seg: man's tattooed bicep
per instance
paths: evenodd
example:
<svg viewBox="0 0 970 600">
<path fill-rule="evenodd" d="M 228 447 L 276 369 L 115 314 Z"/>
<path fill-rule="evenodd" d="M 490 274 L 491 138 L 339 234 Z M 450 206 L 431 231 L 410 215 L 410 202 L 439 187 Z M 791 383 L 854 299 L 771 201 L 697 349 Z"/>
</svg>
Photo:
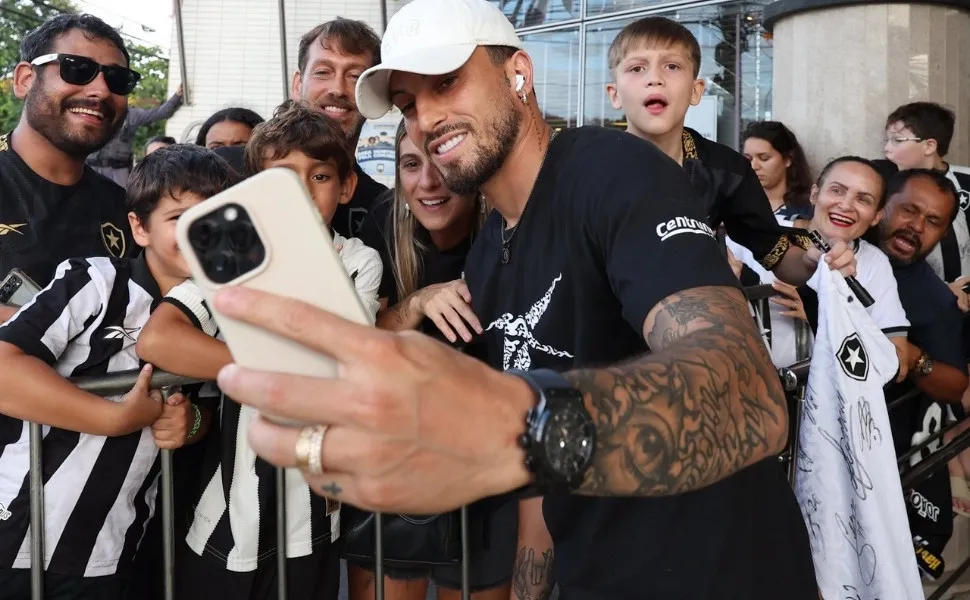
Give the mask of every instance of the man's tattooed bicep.
<svg viewBox="0 0 970 600">
<path fill-rule="evenodd" d="M 646 325 L 645 338 L 653 352 L 629 363 L 605 369 L 574 371 L 566 375 L 584 394 L 586 404 L 597 425 L 597 450 L 582 491 L 594 495 L 659 495 L 679 493 L 709 485 L 781 449 L 787 433 L 785 397 L 767 351 L 739 289 L 708 287 L 687 290 L 662 300 Z"/>
</svg>

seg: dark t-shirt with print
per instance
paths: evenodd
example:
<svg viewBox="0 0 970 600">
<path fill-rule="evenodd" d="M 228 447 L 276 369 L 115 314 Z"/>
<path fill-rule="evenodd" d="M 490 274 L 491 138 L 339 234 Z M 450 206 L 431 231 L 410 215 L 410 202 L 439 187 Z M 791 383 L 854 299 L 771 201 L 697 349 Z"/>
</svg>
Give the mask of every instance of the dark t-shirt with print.
<svg viewBox="0 0 970 600">
<path fill-rule="evenodd" d="M 509 264 L 502 264 L 501 217 L 493 212 L 472 248 L 465 269 L 475 311 L 486 330 L 489 362 L 498 369 L 566 369 L 615 364 L 649 351 L 641 334 L 646 316 L 659 301 L 682 290 L 704 286 L 737 286 L 684 172 L 654 146 L 627 133 L 594 127 L 563 130 L 553 141 L 511 245 Z M 807 534 L 792 492 L 776 459 L 768 459 L 704 490 L 662 498 L 598 498 L 553 494 L 544 499 L 544 515 L 555 544 L 554 579 L 559 583 L 563 600 L 668 599 L 818 599 Z"/>
<path fill-rule="evenodd" d="M 76 257 L 111 256 L 117 258 L 134 257 L 140 250 L 132 238 L 128 221 L 124 190 L 86 165 L 82 177 L 75 185 L 65 186 L 48 181 L 33 171 L 13 149 L 9 142 L 9 135 L 0 136 L 0 280 L 13 268 L 20 268 L 37 284 L 43 287 L 49 283 L 59 262 Z"/>
<path fill-rule="evenodd" d="M 361 230 L 365 224 L 367 215 L 372 209 L 381 195 L 387 191 L 387 187 L 379 183 L 363 171 L 359 165 L 355 163 L 354 170 L 357 176 L 357 184 L 354 194 L 349 202 L 338 206 L 331 223 L 335 231 L 347 238 L 359 237 Z"/>
</svg>

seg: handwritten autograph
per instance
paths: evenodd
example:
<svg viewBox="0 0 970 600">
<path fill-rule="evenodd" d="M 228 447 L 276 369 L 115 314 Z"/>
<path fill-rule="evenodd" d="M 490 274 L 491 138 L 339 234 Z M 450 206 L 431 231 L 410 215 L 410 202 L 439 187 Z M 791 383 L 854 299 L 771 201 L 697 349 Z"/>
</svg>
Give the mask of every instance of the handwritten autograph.
<svg viewBox="0 0 970 600">
<path fill-rule="evenodd" d="M 876 575 L 877 559 L 874 547 L 865 540 L 865 532 L 860 521 L 855 514 L 850 515 L 848 527 L 840 514 L 835 514 L 838 527 L 855 552 L 858 560 L 860 575 L 864 584 L 868 586 L 872 584 Z M 855 507 L 853 502 L 853 514 L 855 511 Z"/>
<path fill-rule="evenodd" d="M 871 408 L 869 402 L 864 397 L 860 397 L 858 405 L 859 413 L 859 430 L 861 441 L 867 451 L 871 450 L 873 446 L 880 446 L 882 442 L 882 436 L 881 431 L 877 426 L 871 412 Z M 852 410 L 850 407 L 850 416 Z"/>
<path fill-rule="evenodd" d="M 858 445 L 854 436 L 855 429 L 852 425 L 853 413 L 850 409 L 846 418 L 846 401 L 840 392 L 838 396 L 838 419 L 840 430 L 840 438 L 836 439 L 833 435 L 821 427 L 818 428 L 819 434 L 840 453 L 845 463 L 853 489 L 857 497 L 862 500 L 866 499 L 869 491 L 873 491 L 873 482 L 857 452 Z"/>
</svg>

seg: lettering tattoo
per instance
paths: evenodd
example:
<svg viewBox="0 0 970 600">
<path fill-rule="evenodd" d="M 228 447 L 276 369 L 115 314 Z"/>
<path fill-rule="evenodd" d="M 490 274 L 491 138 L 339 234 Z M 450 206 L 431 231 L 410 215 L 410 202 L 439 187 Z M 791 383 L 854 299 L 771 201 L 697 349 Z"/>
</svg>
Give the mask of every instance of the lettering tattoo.
<svg viewBox="0 0 970 600">
<path fill-rule="evenodd" d="M 553 585 L 551 575 L 553 563 L 553 552 L 551 548 L 542 552 L 540 557 L 536 559 L 536 551 L 533 547 L 521 546 L 518 551 L 514 565 L 512 586 L 515 600 L 547 600 L 551 597 Z"/>
<path fill-rule="evenodd" d="M 597 425 L 597 444 L 594 461 L 579 493 L 598 496 L 621 495 L 650 496 L 671 495 L 702 488 L 785 448 L 787 433 L 787 405 L 781 384 L 741 293 L 732 288 L 708 287 L 687 290 L 662 300 L 646 339 L 653 352 L 624 365 L 598 370 L 578 370 L 565 376 L 584 393 L 585 403 Z"/>
</svg>

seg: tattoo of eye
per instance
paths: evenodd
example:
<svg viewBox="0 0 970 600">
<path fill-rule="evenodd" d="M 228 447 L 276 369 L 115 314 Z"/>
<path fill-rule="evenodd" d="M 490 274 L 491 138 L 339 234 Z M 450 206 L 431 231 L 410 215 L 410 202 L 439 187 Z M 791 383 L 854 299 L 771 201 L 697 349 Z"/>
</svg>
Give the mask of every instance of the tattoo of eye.
<svg viewBox="0 0 970 600">
<path fill-rule="evenodd" d="M 673 494 L 701 488 L 783 449 L 787 434 L 787 405 L 780 382 L 741 293 L 735 289 L 710 287 L 688 290 L 662 300 L 646 340 L 653 352 L 624 365 L 602 370 L 579 370 L 566 375 L 584 394 L 586 404 L 597 425 L 597 446 L 592 467 L 580 491 L 592 495 L 632 495 L 651 496 Z"/>
<path fill-rule="evenodd" d="M 329 496 L 336 496 L 340 495 L 343 491 L 341 487 L 334 482 L 332 482 L 327 485 L 320 488 L 321 492 Z"/>
<path fill-rule="evenodd" d="M 512 586 L 515 600 L 548 600 L 551 596 L 553 586 L 551 575 L 553 563 L 553 549 L 543 551 L 540 558 L 536 559 L 536 552 L 534 548 L 523 546 L 518 551 L 514 565 Z"/>
</svg>

